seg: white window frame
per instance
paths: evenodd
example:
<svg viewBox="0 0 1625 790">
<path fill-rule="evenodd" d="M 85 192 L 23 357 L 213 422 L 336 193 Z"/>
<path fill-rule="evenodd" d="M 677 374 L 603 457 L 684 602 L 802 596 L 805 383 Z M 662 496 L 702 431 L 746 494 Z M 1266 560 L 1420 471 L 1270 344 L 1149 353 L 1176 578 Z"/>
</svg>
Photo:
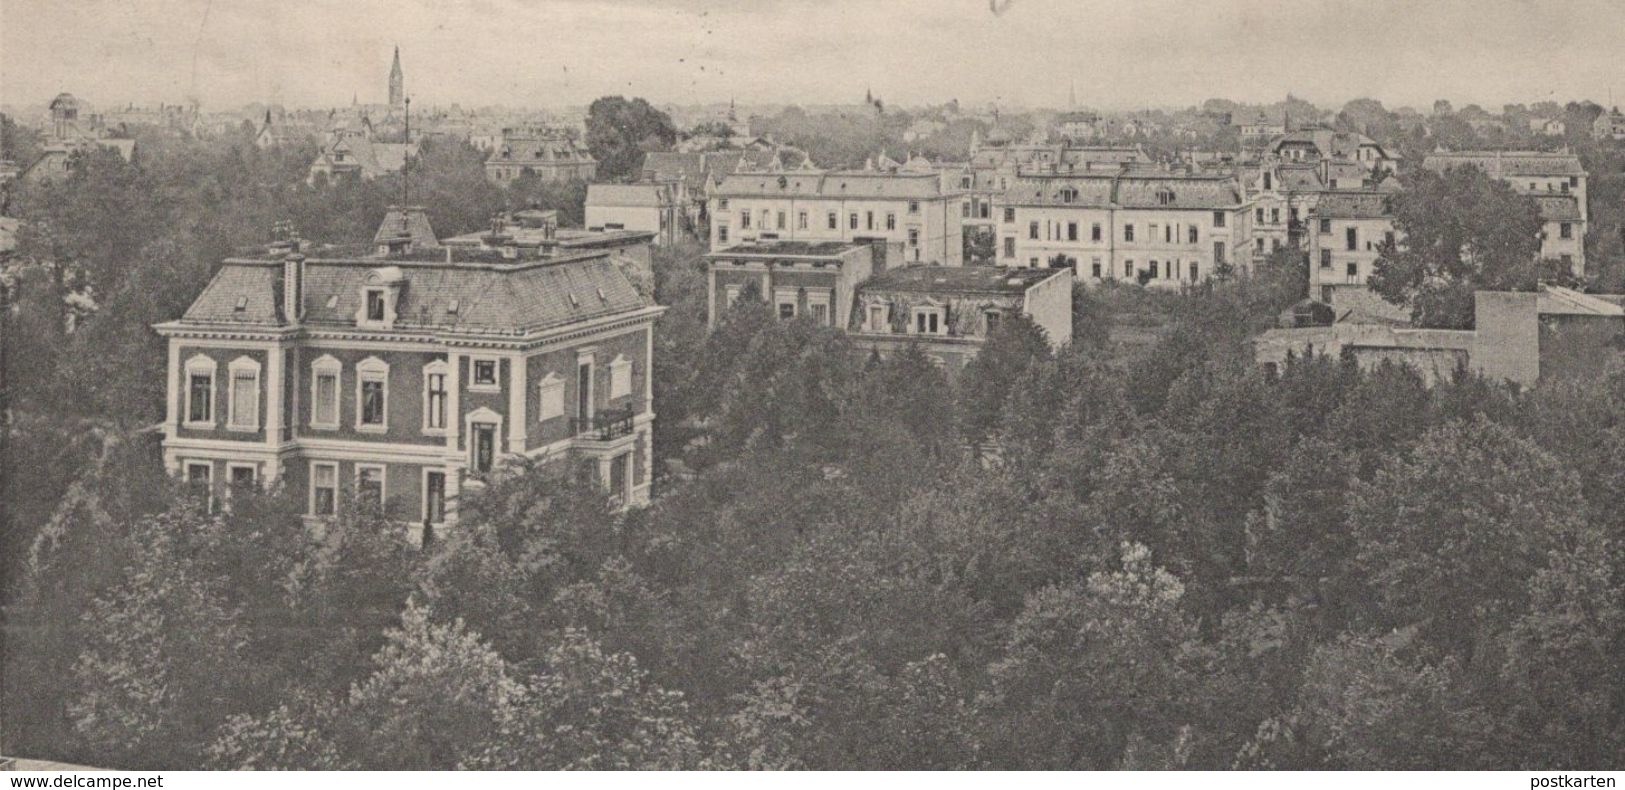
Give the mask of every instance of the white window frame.
<svg viewBox="0 0 1625 790">
<path fill-rule="evenodd" d="M 311 363 L 311 388 L 310 427 L 314 429 L 327 430 L 335 430 L 340 427 L 341 417 L 343 366 L 339 360 L 330 355 L 323 355 Z M 321 402 L 318 383 L 323 374 L 331 374 L 334 378 L 333 396 L 331 400 L 333 415 L 332 421 L 319 420 Z"/>
<path fill-rule="evenodd" d="M 866 312 L 866 331 L 878 333 L 890 333 L 890 304 L 877 302 L 867 305 Z M 878 316 L 879 320 L 875 321 Z"/>
<path fill-rule="evenodd" d="M 185 412 L 184 427 L 209 429 L 214 427 L 216 423 L 215 417 L 218 413 L 218 386 L 217 377 L 218 363 L 208 355 L 198 354 L 189 358 L 185 364 L 185 381 L 182 394 Z M 209 419 L 199 420 L 192 412 L 192 380 L 195 375 L 206 375 L 209 379 Z"/>
<path fill-rule="evenodd" d="M 245 355 L 232 360 L 228 365 L 227 390 L 228 412 L 226 422 L 227 431 L 252 432 L 260 430 L 261 363 Z M 238 374 L 246 371 L 252 373 L 253 386 L 252 399 L 252 409 L 246 424 L 238 424 L 238 416 L 236 406 L 236 388 Z"/>
<path fill-rule="evenodd" d="M 834 326 L 834 318 L 832 304 L 832 295 L 830 291 L 825 289 L 809 289 L 807 293 L 808 316 L 816 319 L 815 307 L 820 305 L 824 307 L 825 314 L 823 326 Z"/>
<path fill-rule="evenodd" d="M 483 407 L 468 414 L 464 419 L 464 434 L 467 438 L 466 458 L 467 467 L 471 474 L 485 474 L 477 470 L 477 443 L 473 425 L 479 423 L 493 425 L 492 459 L 491 472 L 501 465 L 503 428 L 504 422 L 502 415 L 488 408 Z"/>
<path fill-rule="evenodd" d="M 362 488 L 361 484 L 363 473 L 369 471 L 377 471 L 379 484 L 379 504 L 381 508 L 387 500 L 388 491 L 387 472 L 387 465 L 379 463 L 358 463 L 354 464 L 354 487 L 359 501 Z"/>
<path fill-rule="evenodd" d="M 784 320 L 782 315 L 781 306 L 788 304 L 791 308 L 790 320 L 800 316 L 797 294 L 796 290 L 792 288 L 774 288 L 774 317 L 778 320 Z"/>
<path fill-rule="evenodd" d="M 732 309 L 738 302 L 741 291 L 741 286 L 737 285 L 726 285 L 724 288 L 725 304 L 725 309 Z"/>
<path fill-rule="evenodd" d="M 557 418 L 566 417 L 565 398 L 565 380 L 554 372 L 550 371 L 538 384 L 538 423 L 544 423 Z"/>
<path fill-rule="evenodd" d="M 945 309 L 941 305 L 931 304 L 912 307 L 910 318 L 910 333 L 934 336 L 941 336 L 947 334 Z M 934 316 L 936 320 L 936 331 L 919 331 L 920 320 L 921 316 Z"/>
<path fill-rule="evenodd" d="M 388 431 L 389 417 L 389 365 L 377 357 L 369 357 L 356 365 L 355 404 L 354 427 L 358 432 L 381 433 Z M 380 423 L 364 423 L 364 397 L 365 385 L 370 382 L 381 382 L 382 412 Z"/>
<path fill-rule="evenodd" d="M 327 461 L 311 460 L 308 472 L 307 515 L 322 518 L 336 516 L 340 507 L 339 465 L 338 461 Z M 316 512 L 317 472 L 318 468 L 329 468 L 333 469 L 332 482 L 333 493 L 332 502 L 333 513 L 325 514 Z"/>
<path fill-rule="evenodd" d="M 449 364 L 444 360 L 436 360 L 425 365 L 422 372 L 423 388 L 422 396 L 423 410 L 421 432 L 428 435 L 445 435 L 450 418 L 450 388 Z M 441 376 L 442 386 L 441 406 L 446 411 L 441 416 L 441 424 L 437 426 L 432 425 L 431 420 L 433 413 L 433 401 L 431 397 L 431 378 L 436 375 Z"/>
<path fill-rule="evenodd" d="M 224 482 L 228 492 L 234 484 L 232 480 L 234 470 L 245 469 L 250 470 L 253 480 L 253 485 L 257 487 L 260 482 L 260 478 L 258 464 L 247 462 L 226 462 L 226 476 Z"/>
<path fill-rule="evenodd" d="M 469 378 L 468 389 L 472 392 L 494 393 L 500 392 L 501 384 L 500 357 L 485 355 L 470 356 L 469 369 Z M 478 383 L 476 375 L 477 365 L 482 362 L 488 362 L 492 363 L 493 379 L 492 383 Z"/>
<path fill-rule="evenodd" d="M 433 467 L 423 467 L 420 472 L 420 506 L 419 523 L 444 524 L 446 520 L 445 516 L 449 511 L 449 495 L 448 491 L 450 476 L 445 469 Z M 428 479 L 431 474 L 440 474 L 442 478 L 442 513 L 439 521 L 431 521 L 429 510 L 429 492 Z"/>
<path fill-rule="evenodd" d="M 609 390 L 608 396 L 611 400 L 630 395 L 632 390 L 633 361 L 624 355 L 618 354 L 608 365 L 610 375 Z"/>
</svg>

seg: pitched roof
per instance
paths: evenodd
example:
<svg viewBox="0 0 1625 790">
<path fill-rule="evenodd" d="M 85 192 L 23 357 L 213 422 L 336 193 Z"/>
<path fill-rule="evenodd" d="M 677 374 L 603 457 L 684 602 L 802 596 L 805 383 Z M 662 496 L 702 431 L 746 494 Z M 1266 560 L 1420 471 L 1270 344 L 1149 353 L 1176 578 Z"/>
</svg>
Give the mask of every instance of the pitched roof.
<svg viewBox="0 0 1625 790">
<path fill-rule="evenodd" d="M 1476 166 L 1492 177 L 1501 178 L 1536 176 L 1586 176 L 1578 156 L 1571 154 L 1530 151 L 1463 151 L 1459 152 L 1437 152 L 1429 155 L 1424 159 L 1423 166 L 1430 169 L 1437 170 L 1466 165 Z"/>
<path fill-rule="evenodd" d="M 305 263 L 304 325 L 352 327 L 361 304 L 363 286 L 379 268 L 398 269 L 404 280 L 397 307 L 396 331 L 448 331 L 519 335 L 639 309 L 649 306 L 608 254 L 592 253 L 552 259 L 481 263 L 415 260 L 410 257 L 311 259 Z M 229 258 L 180 320 L 182 324 L 225 324 L 282 325 L 274 298 L 281 273 L 280 261 Z"/>
<path fill-rule="evenodd" d="M 1543 221 L 1578 221 L 1582 219 L 1577 197 L 1573 195 L 1532 195 Z"/>
<path fill-rule="evenodd" d="M 975 266 L 953 267 L 915 265 L 885 271 L 870 278 L 857 286 L 860 291 L 881 291 L 944 294 L 981 294 L 1022 295 L 1036 284 L 1068 273 L 1066 269 Z"/>
<path fill-rule="evenodd" d="M 1314 216 L 1321 218 L 1363 219 L 1374 218 L 1392 217 L 1391 195 L 1379 192 L 1365 191 L 1333 191 L 1322 194 L 1314 209 Z"/>
<path fill-rule="evenodd" d="M 833 198 L 926 199 L 945 195 L 938 173 L 890 172 L 854 170 L 848 171 L 809 171 L 737 173 L 724 178 L 717 191 L 720 196 L 789 196 Z"/>
<path fill-rule="evenodd" d="M 373 239 L 375 244 L 384 242 L 389 239 L 408 238 L 414 246 L 423 247 L 435 246 L 439 243 L 424 209 L 419 206 L 411 206 L 404 208 L 397 206 L 390 206 Z"/>
<path fill-rule="evenodd" d="M 660 207 L 671 204 L 670 192 L 664 185 L 652 183 L 634 183 L 632 184 L 590 184 L 587 191 L 586 206 L 619 207 Z"/>
<path fill-rule="evenodd" d="M 1116 175 L 1079 176 L 1063 175 L 1030 175 L 1017 178 L 1003 195 L 1007 204 L 1027 206 L 1057 206 L 1180 209 L 1212 209 L 1233 208 L 1242 201 L 1237 181 L 1231 176 L 1195 176 L 1160 174 L 1120 173 Z"/>
</svg>

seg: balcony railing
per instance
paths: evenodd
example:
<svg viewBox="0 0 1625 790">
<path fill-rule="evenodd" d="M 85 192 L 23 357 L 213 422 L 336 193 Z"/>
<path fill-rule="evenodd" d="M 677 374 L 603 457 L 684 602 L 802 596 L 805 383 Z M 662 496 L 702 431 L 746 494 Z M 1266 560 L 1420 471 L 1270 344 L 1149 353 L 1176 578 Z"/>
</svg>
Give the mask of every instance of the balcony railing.
<svg viewBox="0 0 1625 790">
<path fill-rule="evenodd" d="M 633 432 L 636 411 L 630 408 L 601 411 L 588 419 L 577 418 L 572 420 L 573 432 L 579 437 L 600 441 L 608 441 L 625 436 Z"/>
</svg>

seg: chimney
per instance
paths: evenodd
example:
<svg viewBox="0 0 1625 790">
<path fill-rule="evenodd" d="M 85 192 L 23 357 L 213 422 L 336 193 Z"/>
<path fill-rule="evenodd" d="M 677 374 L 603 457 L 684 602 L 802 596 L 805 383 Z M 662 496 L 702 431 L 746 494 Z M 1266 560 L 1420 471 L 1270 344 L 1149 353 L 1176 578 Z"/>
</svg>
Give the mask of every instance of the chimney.
<svg viewBox="0 0 1625 790">
<path fill-rule="evenodd" d="M 303 282 L 305 271 L 305 256 L 296 251 L 287 254 L 282 260 L 281 298 L 279 306 L 284 320 L 290 323 L 299 323 L 304 318 L 304 301 Z"/>
</svg>

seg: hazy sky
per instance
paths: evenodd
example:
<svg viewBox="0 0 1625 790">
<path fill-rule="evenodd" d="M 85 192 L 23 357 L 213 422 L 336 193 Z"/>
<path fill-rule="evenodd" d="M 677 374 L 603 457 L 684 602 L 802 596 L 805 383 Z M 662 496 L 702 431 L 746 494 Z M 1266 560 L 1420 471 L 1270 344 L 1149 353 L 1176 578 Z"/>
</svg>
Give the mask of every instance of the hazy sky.
<svg viewBox="0 0 1625 790">
<path fill-rule="evenodd" d="M 1074 80 L 1080 104 L 1105 109 L 1193 104 L 1213 95 L 1247 101 L 1274 101 L 1289 92 L 1326 106 L 1369 95 L 1390 106 L 1427 106 L 1437 97 L 1499 109 L 1501 103 L 1584 98 L 1625 103 L 1625 0 L 1015 0 L 999 15 L 979 0 L 0 0 L 0 103 L 36 104 L 64 90 L 98 104 L 177 102 L 195 94 L 208 109 L 276 99 L 291 106 L 329 106 L 384 99 L 392 45 L 401 46 L 409 96 L 421 103 L 552 105 L 583 103 L 607 93 L 642 95 L 659 104 L 714 101 L 826 103 L 856 101 L 867 87 L 890 102 L 904 105 L 948 100 L 1060 106 Z"/>
</svg>

